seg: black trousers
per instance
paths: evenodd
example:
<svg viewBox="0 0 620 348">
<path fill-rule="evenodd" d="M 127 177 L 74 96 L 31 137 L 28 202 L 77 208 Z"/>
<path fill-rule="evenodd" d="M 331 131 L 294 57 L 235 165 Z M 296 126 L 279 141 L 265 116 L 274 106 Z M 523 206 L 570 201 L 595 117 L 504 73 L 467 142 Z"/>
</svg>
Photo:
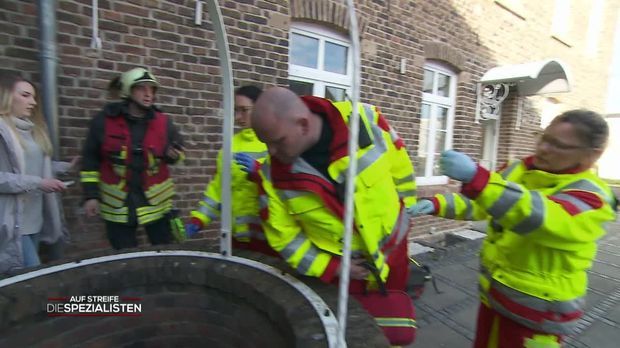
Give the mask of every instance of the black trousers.
<svg viewBox="0 0 620 348">
<path fill-rule="evenodd" d="M 106 228 L 107 236 L 111 244 L 114 249 L 133 248 L 138 246 L 136 235 L 137 224 L 131 225 L 117 223 L 106 221 Z M 172 237 L 170 227 L 170 218 L 167 214 L 164 218 L 157 220 L 146 225 L 144 225 L 149 241 L 153 245 L 164 244 L 168 244 L 172 242 Z"/>
</svg>

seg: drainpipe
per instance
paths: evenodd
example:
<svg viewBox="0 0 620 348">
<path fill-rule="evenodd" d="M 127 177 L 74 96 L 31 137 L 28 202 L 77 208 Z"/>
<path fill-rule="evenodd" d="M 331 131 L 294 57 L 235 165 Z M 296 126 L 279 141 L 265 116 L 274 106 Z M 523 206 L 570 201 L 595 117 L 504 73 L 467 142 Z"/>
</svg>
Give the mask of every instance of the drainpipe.
<svg viewBox="0 0 620 348">
<path fill-rule="evenodd" d="M 59 154 L 58 127 L 58 105 L 57 82 L 57 64 L 58 60 L 57 55 L 56 34 L 57 30 L 56 25 L 56 16 L 57 0 L 37 0 L 38 18 L 38 24 L 40 36 L 40 59 L 41 81 L 41 99 L 42 103 L 41 108 L 47 123 L 53 148 L 54 158 L 58 158 Z"/>
</svg>

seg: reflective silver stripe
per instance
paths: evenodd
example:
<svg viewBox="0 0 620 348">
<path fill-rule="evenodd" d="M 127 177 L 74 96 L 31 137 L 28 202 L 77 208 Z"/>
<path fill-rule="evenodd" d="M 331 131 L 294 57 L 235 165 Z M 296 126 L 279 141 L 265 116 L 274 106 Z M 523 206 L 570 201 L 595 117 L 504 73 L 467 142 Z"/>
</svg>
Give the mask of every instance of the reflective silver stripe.
<svg viewBox="0 0 620 348">
<path fill-rule="evenodd" d="M 292 256 L 301 246 L 307 239 L 302 232 L 298 233 L 296 237 L 283 248 L 280 252 L 280 253 L 283 257 L 285 261 L 286 260 Z"/>
<path fill-rule="evenodd" d="M 278 190 L 278 194 L 282 200 L 289 200 L 302 196 L 308 195 L 308 193 L 303 191 L 289 190 Z"/>
<path fill-rule="evenodd" d="M 543 200 L 540 193 L 536 191 L 531 191 L 531 210 L 530 215 L 525 218 L 517 225 L 511 229 L 515 232 L 520 233 L 528 233 L 533 231 L 539 228 L 542 224 L 544 220 L 545 214 Z"/>
<path fill-rule="evenodd" d="M 508 297 L 511 301 L 540 312 L 551 312 L 561 314 L 566 314 L 584 310 L 585 300 L 581 298 L 569 301 L 548 301 L 525 294 L 509 288 L 497 282 L 492 282 L 491 287 Z M 571 321 L 566 321 L 560 322 L 549 320 L 543 320 L 542 322 L 530 320 L 520 316 L 510 311 L 492 296 L 489 296 L 489 301 L 492 307 L 501 314 L 527 327 L 546 332 L 556 334 L 565 335 L 573 333 L 580 318 L 578 317 Z"/>
<path fill-rule="evenodd" d="M 454 196 L 450 194 L 444 196 L 446 200 L 445 212 L 444 217 L 449 219 L 453 219 L 455 216 L 455 203 Z"/>
<path fill-rule="evenodd" d="M 384 327 L 409 327 L 416 328 L 416 320 L 411 318 L 395 317 L 375 317 L 375 320 L 379 326 Z"/>
<path fill-rule="evenodd" d="M 496 219 L 501 219 L 517 202 L 523 195 L 523 191 L 520 186 L 512 182 L 508 182 L 502 193 L 499 197 L 488 210 L 488 213 Z"/>
<path fill-rule="evenodd" d="M 263 230 L 260 228 L 250 227 L 250 229 L 251 237 L 254 239 L 265 241 L 267 240 Z"/>
<path fill-rule="evenodd" d="M 375 124 L 374 119 L 374 113 L 370 104 L 362 104 L 369 124 L 370 129 L 373 134 L 373 139 L 374 147 L 362 155 L 358 160 L 358 168 L 357 172 L 358 174 L 368 167 L 378 159 L 381 155 L 387 151 L 387 147 L 384 141 L 382 134 L 382 129 Z"/>
<path fill-rule="evenodd" d="M 234 235 L 235 238 L 248 238 L 260 240 L 266 240 L 264 233 L 261 228 L 256 228 L 252 226 L 250 228 L 249 226 L 247 231 L 239 232 L 235 232 Z"/>
<path fill-rule="evenodd" d="M 594 209 L 588 204 L 579 199 L 578 198 L 568 194 L 560 193 L 558 194 L 554 194 L 553 196 L 549 196 L 560 200 L 568 202 L 577 207 L 580 213 L 583 212 Z"/>
<path fill-rule="evenodd" d="M 269 200 L 267 195 L 266 194 L 262 194 L 260 195 L 259 196 L 259 207 L 262 209 L 267 208 L 269 203 Z"/>
<path fill-rule="evenodd" d="M 170 201 L 158 206 L 149 206 L 137 207 L 136 212 L 139 225 L 140 224 L 145 224 L 159 219 L 163 217 L 172 207 L 172 202 Z"/>
<path fill-rule="evenodd" d="M 127 214 L 128 210 L 128 207 L 122 207 L 116 208 L 118 207 L 112 207 L 106 204 L 101 204 L 100 207 L 100 209 L 112 214 Z"/>
<path fill-rule="evenodd" d="M 219 211 L 215 211 L 212 207 L 201 204 L 199 204 L 199 208 L 196 210 L 200 213 L 207 216 L 212 220 L 217 219 L 219 216 Z"/>
<path fill-rule="evenodd" d="M 240 153 L 246 154 L 247 155 L 251 157 L 255 160 L 257 160 L 262 159 L 266 157 L 268 153 L 267 151 L 255 152 L 239 151 L 241 152 L 235 152 L 235 154 Z"/>
<path fill-rule="evenodd" d="M 473 218 L 473 206 L 471 200 L 462 194 L 460 193 L 456 193 L 465 204 L 466 205 L 466 209 L 464 217 L 467 220 L 472 220 Z"/>
<path fill-rule="evenodd" d="M 592 192 L 596 193 L 603 197 L 603 198 L 608 204 L 613 205 L 615 200 L 611 197 L 600 187 L 589 180 L 582 179 L 561 188 L 553 194 L 563 191 L 572 190 L 578 190 Z"/>
<path fill-rule="evenodd" d="M 522 162 L 523 161 L 519 160 L 513 163 L 501 172 L 501 175 L 503 179 L 507 179 L 512 173 Z"/>
<path fill-rule="evenodd" d="M 221 209 L 221 203 L 218 202 L 209 197 L 204 197 L 203 200 L 204 203 L 209 206 L 215 210 L 220 211 Z"/>
<path fill-rule="evenodd" d="M 392 142 L 395 142 L 400 139 L 400 138 L 397 132 L 390 126 L 389 129 L 389 133 L 391 137 Z"/>
<path fill-rule="evenodd" d="M 302 274 L 306 274 L 310 268 L 312 264 L 316 259 L 319 253 L 319 251 L 315 246 L 311 244 L 309 248 L 303 256 L 299 263 L 297 268 L 296 268 L 298 272 Z"/>
<path fill-rule="evenodd" d="M 235 232 L 234 234 L 234 238 L 251 238 L 251 232 L 249 231 L 245 231 L 243 232 Z"/>
<path fill-rule="evenodd" d="M 364 103 L 360 103 L 362 106 L 364 110 L 364 113 L 369 125 L 374 125 L 375 123 L 374 115 L 375 115 L 374 111 L 372 109 L 372 105 Z"/>
<path fill-rule="evenodd" d="M 381 128 L 374 124 L 374 113 L 372 110 L 371 105 L 367 104 L 362 104 L 366 118 L 372 134 L 374 147 L 367 151 L 358 158 L 358 163 L 357 174 L 361 173 L 378 159 L 387 151 L 387 147 L 384 141 Z M 344 183 L 346 175 L 347 173 L 343 172 L 334 180 L 339 183 Z"/>
<path fill-rule="evenodd" d="M 121 223 L 126 223 L 128 220 L 128 207 L 123 207 L 117 208 L 111 207 L 106 204 L 100 204 L 100 213 L 103 219 L 109 221 Z"/>
<path fill-rule="evenodd" d="M 492 288 L 493 288 L 507 297 L 512 301 L 524 306 L 540 312 L 545 312 L 550 311 L 562 314 L 567 314 L 582 310 L 585 305 L 585 301 L 583 297 L 568 301 L 549 301 L 523 293 L 498 282 L 494 281 L 492 284 Z"/>
<path fill-rule="evenodd" d="M 330 181 L 317 170 L 309 164 L 302 158 L 298 157 L 293 164 L 291 168 L 291 173 L 297 173 L 308 174 L 320 177 L 321 178 L 326 181 Z"/>
<path fill-rule="evenodd" d="M 444 196 L 446 200 L 445 210 L 445 218 L 454 219 L 456 216 L 456 206 L 455 195 L 449 194 Z M 466 210 L 464 215 L 465 219 L 473 219 L 473 207 L 471 201 L 466 197 L 460 193 L 457 193 L 456 196 L 458 196 L 460 200 L 462 200 L 466 206 Z"/>
<path fill-rule="evenodd" d="M 235 218 L 235 223 L 238 224 L 249 224 L 251 223 L 256 224 L 260 224 L 261 222 L 260 218 L 256 216 L 250 215 L 246 215 L 244 216 L 239 216 Z"/>
<path fill-rule="evenodd" d="M 406 190 L 402 191 L 398 190 L 397 189 L 399 198 L 409 197 L 414 196 L 418 193 L 417 192 L 415 189 L 410 189 L 412 190 Z"/>
<path fill-rule="evenodd" d="M 264 176 L 267 181 L 271 182 L 271 171 L 270 164 L 266 162 L 261 165 L 260 169 Z"/>
<path fill-rule="evenodd" d="M 400 185 L 406 183 L 415 182 L 415 177 L 414 179 L 413 175 L 407 175 L 406 177 L 398 179 L 395 179 L 394 182 L 396 185 Z"/>
</svg>

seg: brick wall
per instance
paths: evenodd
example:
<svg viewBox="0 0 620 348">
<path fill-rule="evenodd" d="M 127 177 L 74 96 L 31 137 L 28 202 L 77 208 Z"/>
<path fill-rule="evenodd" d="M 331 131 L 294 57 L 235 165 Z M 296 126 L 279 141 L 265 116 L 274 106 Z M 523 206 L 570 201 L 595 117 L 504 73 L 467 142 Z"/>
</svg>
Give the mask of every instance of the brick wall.
<svg viewBox="0 0 620 348">
<path fill-rule="evenodd" d="M 607 69 L 611 52 L 610 42 L 617 11 L 605 11 L 598 51 L 591 55 L 585 51 L 590 2 L 573 1 L 574 20 L 569 38 L 563 42 L 552 37 L 550 32 L 554 1 L 523 2 L 520 8 L 510 8 L 504 1 L 470 0 L 409 1 L 401 0 L 356 0 L 361 25 L 362 57 L 362 100 L 377 104 L 406 142 L 411 156 L 417 151 L 423 67 L 426 60 L 439 60 L 453 67 L 458 76 L 454 137 L 454 148 L 480 158 L 483 139 L 483 126 L 474 122 L 476 104 L 475 83 L 489 68 L 557 57 L 570 67 L 573 85 L 570 93 L 555 95 L 564 108 L 587 107 L 602 112 Z M 100 35 L 104 47 L 98 52 L 91 49 L 91 0 L 61 0 L 58 6 L 60 125 L 61 158 L 68 158 L 79 153 L 89 119 L 106 101 L 105 84 L 118 73 L 136 65 L 149 65 L 161 81 L 158 102 L 180 127 L 188 142 L 188 161 L 173 171 L 178 187 L 178 205 L 185 213 L 195 205 L 214 170 L 214 160 L 221 143 L 220 74 L 213 32 L 205 9 L 203 25 L 194 25 L 194 0 L 157 1 L 151 0 L 113 1 L 100 0 Z M 224 0 L 219 2 L 224 16 L 233 62 L 235 85 L 251 83 L 263 86 L 286 84 L 288 64 L 288 28 L 291 21 L 311 21 L 347 34 L 349 18 L 340 0 Z M 2 0 L 0 4 L 0 65 L 24 71 L 38 81 L 38 35 L 35 1 Z M 517 120 L 518 101 L 514 94 L 505 101 L 500 129 L 499 162 L 527 155 L 533 147 L 533 133 L 539 131 L 539 112 L 532 98 L 523 100 L 521 120 Z M 67 216 L 72 228 L 76 249 L 107 248 L 102 227 L 98 222 L 88 221 L 80 213 L 79 187 L 74 187 L 65 197 Z M 429 218 L 415 220 L 414 234 L 420 235 L 429 231 L 461 228 L 461 224 Z M 453 185 L 420 188 L 420 196 L 459 189 Z M 407 71 L 400 73 L 401 59 L 407 60 Z M 620 0 L 606 1 L 608 8 L 620 5 Z"/>
</svg>

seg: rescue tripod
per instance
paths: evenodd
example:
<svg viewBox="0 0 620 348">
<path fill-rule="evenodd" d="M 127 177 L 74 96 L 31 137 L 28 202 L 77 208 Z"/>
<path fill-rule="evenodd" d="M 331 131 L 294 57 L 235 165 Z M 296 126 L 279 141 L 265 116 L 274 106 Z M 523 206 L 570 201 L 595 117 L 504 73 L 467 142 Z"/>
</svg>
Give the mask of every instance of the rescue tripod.
<svg viewBox="0 0 620 348">
<path fill-rule="evenodd" d="M 232 256 L 232 245 L 231 241 L 232 225 L 231 190 L 231 171 L 233 124 L 233 86 L 230 53 L 220 8 L 216 0 L 209 0 L 207 3 L 209 15 L 216 35 L 216 42 L 222 74 L 223 100 L 223 157 L 222 180 L 222 202 L 220 238 L 220 254 L 225 257 Z M 357 161 L 352 159 L 347 171 L 345 194 L 345 215 L 344 222 L 345 230 L 342 260 L 342 268 L 339 286 L 338 313 L 338 323 L 324 322 L 330 347 L 346 348 L 345 334 L 346 330 L 350 262 L 353 219 L 353 210 L 354 186 L 357 170 Z M 352 45 L 353 65 L 353 79 L 351 99 L 353 110 L 349 120 L 349 139 L 358 139 L 359 127 L 359 117 L 358 106 L 360 93 L 361 75 L 360 43 L 357 17 L 353 0 L 345 0 L 348 11 L 350 27 L 349 33 Z M 353 159 L 357 158 L 357 141 L 348 141 L 348 156 Z"/>
</svg>

